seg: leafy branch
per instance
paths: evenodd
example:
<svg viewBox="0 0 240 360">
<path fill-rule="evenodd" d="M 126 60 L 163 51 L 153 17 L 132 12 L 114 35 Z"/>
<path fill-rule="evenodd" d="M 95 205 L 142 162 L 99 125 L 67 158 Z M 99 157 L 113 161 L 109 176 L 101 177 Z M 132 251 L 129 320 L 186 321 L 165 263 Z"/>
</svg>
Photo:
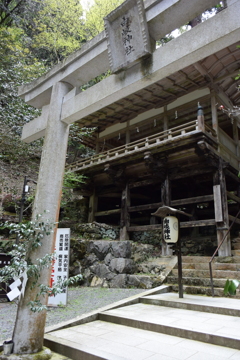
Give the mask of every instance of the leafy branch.
<svg viewBox="0 0 240 360">
<path fill-rule="evenodd" d="M 11 256 L 11 263 L 0 269 L 0 283 L 4 283 L 8 286 L 12 283 L 13 279 L 19 279 L 26 273 L 27 279 L 31 278 L 32 288 L 38 287 L 38 291 L 35 299 L 28 304 L 33 312 L 38 312 L 48 308 L 40 302 L 40 296 L 54 296 L 57 294 L 64 292 L 67 286 L 77 282 L 82 279 L 82 275 L 77 275 L 65 280 L 60 279 L 50 287 L 43 284 L 38 284 L 38 280 L 43 270 L 52 266 L 53 261 L 56 259 L 56 254 L 46 254 L 41 258 L 39 258 L 33 263 L 31 259 L 31 255 L 38 247 L 42 245 L 42 240 L 45 235 L 49 235 L 53 231 L 54 225 L 49 221 L 43 221 L 41 215 L 38 215 L 34 221 L 29 221 L 23 224 L 6 223 L 1 225 L 0 229 L 6 229 L 10 230 L 10 233 L 15 233 L 20 239 L 20 244 L 14 244 L 12 250 L 7 254 Z"/>
</svg>

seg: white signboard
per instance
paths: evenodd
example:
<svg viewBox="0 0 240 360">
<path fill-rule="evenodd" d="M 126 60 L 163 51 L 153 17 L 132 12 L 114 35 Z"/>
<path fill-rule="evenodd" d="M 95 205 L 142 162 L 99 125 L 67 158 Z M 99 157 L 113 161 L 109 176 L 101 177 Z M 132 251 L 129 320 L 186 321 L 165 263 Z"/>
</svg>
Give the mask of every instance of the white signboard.
<svg viewBox="0 0 240 360">
<path fill-rule="evenodd" d="M 70 242 L 70 228 L 61 228 L 57 230 L 55 248 L 56 258 L 53 263 L 52 269 L 52 273 L 50 281 L 50 287 L 60 279 L 64 280 L 68 279 L 69 273 L 69 264 Z M 54 296 L 50 296 L 48 299 L 48 305 L 51 306 L 63 305 L 67 305 L 67 288 L 65 288 L 63 292 Z"/>
</svg>

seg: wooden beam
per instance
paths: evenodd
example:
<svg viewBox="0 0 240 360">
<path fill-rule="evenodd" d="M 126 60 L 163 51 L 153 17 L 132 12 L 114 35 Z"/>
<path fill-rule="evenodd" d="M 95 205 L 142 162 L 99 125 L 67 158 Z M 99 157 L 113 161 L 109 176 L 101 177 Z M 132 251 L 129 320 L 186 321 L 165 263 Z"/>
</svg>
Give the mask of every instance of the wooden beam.
<svg viewBox="0 0 240 360">
<path fill-rule="evenodd" d="M 204 196 L 201 196 L 188 198 L 184 199 L 174 200 L 171 201 L 171 206 L 178 206 L 182 205 L 198 203 L 202 203 L 210 201 L 213 201 L 213 195 L 208 195 Z M 134 212 L 148 210 L 156 209 L 157 208 L 163 206 L 163 202 L 160 202 L 156 203 L 148 204 L 144 205 L 140 205 L 127 208 L 129 212 Z"/>
<path fill-rule="evenodd" d="M 240 179 L 237 175 L 233 174 L 230 170 L 226 169 L 223 171 L 225 171 L 225 175 L 229 176 L 230 177 L 238 183 L 240 183 Z"/>
<path fill-rule="evenodd" d="M 111 209 L 113 210 L 100 211 L 95 213 L 95 217 L 104 216 L 106 216 L 114 214 L 119 214 L 121 213 L 121 209 Z"/>
<path fill-rule="evenodd" d="M 141 187 L 154 184 L 158 183 L 159 181 L 152 179 L 148 179 L 146 180 L 145 180 L 129 183 L 129 187 L 130 189 L 134 188 Z"/>
<path fill-rule="evenodd" d="M 199 220 L 183 222 L 180 223 L 180 228 L 196 227 L 203 226 L 211 226 L 216 224 L 215 219 L 210 219 L 206 220 Z"/>
<path fill-rule="evenodd" d="M 234 194 L 230 192 L 227 191 L 227 197 L 237 202 L 238 203 L 240 203 L 240 198 Z"/>
<path fill-rule="evenodd" d="M 151 225 L 135 226 L 129 226 L 127 229 L 127 231 L 131 232 L 136 231 L 140 231 L 157 230 L 162 230 L 162 225 L 160 224 L 153 224 L 155 225 Z"/>
<path fill-rule="evenodd" d="M 180 228 L 185 228 L 203 226 L 211 226 L 216 224 L 215 219 L 212 219 L 208 220 L 201 220 L 182 222 L 180 224 Z M 137 231 L 159 230 L 162 230 L 162 225 L 160 224 L 157 224 L 153 225 L 135 226 L 131 226 L 126 229 L 130 232 Z"/>
<path fill-rule="evenodd" d="M 160 203 L 155 203 L 143 205 L 136 206 L 130 207 L 128 209 L 129 212 L 134 212 L 146 210 L 150 210 L 155 209 L 163 205 L 162 202 L 158 202 Z"/>
<path fill-rule="evenodd" d="M 190 204 L 198 203 L 202 203 L 210 201 L 213 201 L 213 194 L 209 195 L 194 197 L 188 198 L 176 200 L 172 200 L 171 205 L 172 206 L 174 207 L 175 206 Z"/>
<path fill-rule="evenodd" d="M 222 204 L 221 193 L 221 189 L 220 185 L 214 185 L 213 188 L 214 198 L 214 202 L 215 218 L 216 222 L 222 222 L 223 220 Z"/>
<path fill-rule="evenodd" d="M 233 222 L 235 219 L 235 223 L 240 224 L 240 219 L 237 218 L 236 220 L 235 217 L 231 215 L 229 215 L 229 220 Z"/>
<path fill-rule="evenodd" d="M 170 172 L 169 176 L 170 180 L 177 180 L 188 177 L 210 173 L 212 172 L 212 169 L 204 167 L 200 168 L 199 168 L 191 170 L 187 169 L 187 173 L 186 171 L 182 172 L 182 171 L 178 173 L 172 173 Z"/>
</svg>

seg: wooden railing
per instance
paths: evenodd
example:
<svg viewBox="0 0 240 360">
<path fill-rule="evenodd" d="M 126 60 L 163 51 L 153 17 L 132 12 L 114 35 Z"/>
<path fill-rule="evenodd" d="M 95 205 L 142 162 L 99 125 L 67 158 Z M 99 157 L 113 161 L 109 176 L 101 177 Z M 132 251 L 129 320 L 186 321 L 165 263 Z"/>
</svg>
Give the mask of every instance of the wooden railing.
<svg viewBox="0 0 240 360">
<path fill-rule="evenodd" d="M 216 138 L 216 134 L 214 130 L 209 126 L 205 123 L 204 130 L 200 129 L 198 120 L 195 120 L 188 123 L 183 124 L 178 126 L 147 137 L 113 149 L 103 152 L 96 154 L 85 160 L 82 160 L 69 165 L 68 170 L 74 171 L 83 169 L 88 168 L 92 166 L 104 163 L 117 158 L 124 157 L 128 156 L 128 155 L 146 151 L 159 145 L 174 139 L 198 132 L 198 131 L 202 131 L 211 136 L 212 137 Z"/>
</svg>

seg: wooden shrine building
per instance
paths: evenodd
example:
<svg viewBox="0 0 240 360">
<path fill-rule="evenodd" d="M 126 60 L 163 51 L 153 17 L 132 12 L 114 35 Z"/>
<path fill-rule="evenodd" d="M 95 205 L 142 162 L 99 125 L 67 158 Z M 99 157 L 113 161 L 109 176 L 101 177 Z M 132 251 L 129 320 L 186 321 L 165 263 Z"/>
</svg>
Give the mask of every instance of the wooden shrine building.
<svg viewBox="0 0 240 360">
<path fill-rule="evenodd" d="M 240 96 L 240 80 L 235 80 L 240 71 L 240 2 L 236 0 L 227 0 L 227 7 L 215 15 L 162 46 L 156 45 L 167 34 L 192 20 L 217 3 L 217 0 L 145 0 L 128 0 L 106 17 L 105 22 L 106 30 L 87 43 L 79 50 L 38 80 L 20 88 L 20 94 L 26 102 L 43 110 L 41 116 L 24 126 L 22 138 L 28 143 L 55 129 L 49 125 L 56 94 L 52 90 L 57 83 L 64 83 L 67 88 L 58 106 L 60 122 L 66 125 L 77 123 L 81 127 L 96 128 L 92 138 L 85 142 L 96 151 L 94 156 L 67 166 L 71 171 L 85 175 L 88 180 L 82 191 L 82 195 L 89 198 L 89 222 L 97 221 L 120 226 L 120 239 L 131 239 L 131 232 L 161 229 L 160 220 L 151 215 L 161 206 L 167 205 L 193 214 L 190 219 L 180 219 L 183 236 L 203 237 L 210 232 L 219 244 L 239 210 L 240 198 L 239 158 Z M 240 220 L 236 219 L 236 224 L 219 251 L 219 256 L 231 255 L 231 237 L 238 231 Z M 110 69 L 112 74 L 83 92 L 81 86 Z M 57 163 L 59 155 L 57 151 L 51 154 Z M 163 245 L 163 254 L 168 253 L 167 245 Z M 57 136 L 54 141 L 62 142 Z"/>
</svg>

